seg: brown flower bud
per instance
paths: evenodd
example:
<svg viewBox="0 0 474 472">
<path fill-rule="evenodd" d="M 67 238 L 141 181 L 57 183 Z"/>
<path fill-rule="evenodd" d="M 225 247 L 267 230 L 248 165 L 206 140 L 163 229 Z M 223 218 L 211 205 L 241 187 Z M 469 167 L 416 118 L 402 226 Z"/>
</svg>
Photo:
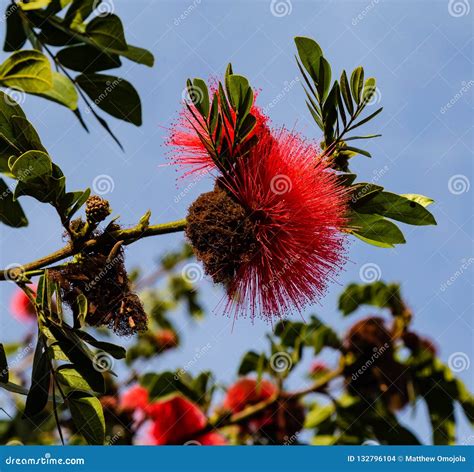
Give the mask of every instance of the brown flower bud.
<svg viewBox="0 0 474 472">
<path fill-rule="evenodd" d="M 110 206 L 108 201 L 98 196 L 93 196 L 89 197 L 86 203 L 86 209 L 85 209 L 87 220 L 90 223 L 95 224 L 99 223 L 109 216 L 111 212 Z"/>
</svg>

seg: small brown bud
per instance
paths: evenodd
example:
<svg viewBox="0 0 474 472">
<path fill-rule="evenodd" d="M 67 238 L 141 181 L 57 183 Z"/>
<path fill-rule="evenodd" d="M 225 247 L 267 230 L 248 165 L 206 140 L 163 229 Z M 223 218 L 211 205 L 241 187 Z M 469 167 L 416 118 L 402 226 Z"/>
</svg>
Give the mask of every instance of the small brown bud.
<svg viewBox="0 0 474 472">
<path fill-rule="evenodd" d="M 110 215 L 111 211 L 108 201 L 98 196 L 93 196 L 89 197 L 86 203 L 86 211 L 85 209 L 87 220 L 88 222 L 94 224 L 100 223 L 102 221 Z"/>
</svg>

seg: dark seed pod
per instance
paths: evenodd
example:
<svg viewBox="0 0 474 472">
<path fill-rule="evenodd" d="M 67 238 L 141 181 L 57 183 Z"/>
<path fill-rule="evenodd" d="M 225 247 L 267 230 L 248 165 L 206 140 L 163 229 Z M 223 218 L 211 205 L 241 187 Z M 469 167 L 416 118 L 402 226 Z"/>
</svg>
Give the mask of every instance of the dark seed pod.
<svg viewBox="0 0 474 472">
<path fill-rule="evenodd" d="M 85 209 L 87 221 L 90 223 L 95 224 L 99 223 L 104 220 L 110 215 L 111 211 L 108 201 L 98 196 L 93 196 L 89 197 L 86 203 L 86 209 Z"/>
</svg>

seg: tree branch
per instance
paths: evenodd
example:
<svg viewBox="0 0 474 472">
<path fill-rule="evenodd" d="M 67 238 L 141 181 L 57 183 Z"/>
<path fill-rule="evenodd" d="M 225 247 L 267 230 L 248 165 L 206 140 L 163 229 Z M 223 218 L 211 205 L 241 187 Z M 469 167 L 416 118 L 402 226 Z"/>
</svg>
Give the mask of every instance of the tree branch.
<svg viewBox="0 0 474 472">
<path fill-rule="evenodd" d="M 44 257 L 37 260 L 20 266 L 18 265 L 11 269 L 4 269 L 0 270 L 0 280 L 12 280 L 23 273 L 47 267 L 47 266 L 63 260 L 81 252 L 83 249 L 92 248 L 99 245 L 102 241 L 100 237 L 96 237 L 87 240 L 81 243 L 69 244 L 62 248 Z M 107 233 L 108 240 L 122 241 L 126 245 L 147 237 L 183 231 L 186 226 L 186 220 L 182 219 L 177 221 L 149 226 L 145 228 L 139 225 L 129 229 L 121 229 Z"/>
</svg>

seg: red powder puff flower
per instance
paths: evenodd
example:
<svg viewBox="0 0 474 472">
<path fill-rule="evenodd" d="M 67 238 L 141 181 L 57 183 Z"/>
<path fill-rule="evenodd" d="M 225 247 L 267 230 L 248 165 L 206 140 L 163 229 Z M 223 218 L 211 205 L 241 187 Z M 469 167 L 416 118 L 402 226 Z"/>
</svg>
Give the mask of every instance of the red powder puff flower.
<svg viewBox="0 0 474 472">
<path fill-rule="evenodd" d="M 226 443 L 225 439 L 219 434 L 215 432 L 200 434 L 199 433 L 207 424 L 207 420 L 205 414 L 200 410 L 198 406 L 189 400 L 177 394 L 171 398 L 150 404 L 145 410 L 153 422 L 150 432 L 153 444 L 160 445 L 180 445 L 184 444 L 207 445 L 222 445 Z"/>
<path fill-rule="evenodd" d="M 258 382 L 256 379 L 244 378 L 238 381 L 228 389 L 224 402 L 224 408 L 225 408 L 235 413 L 242 411 L 247 406 L 252 405 L 268 399 L 274 395 L 277 387 L 267 380 L 264 379 Z"/>
<path fill-rule="evenodd" d="M 175 348 L 178 344 L 178 340 L 176 334 L 173 330 L 169 329 L 162 329 L 156 333 L 155 339 L 159 350 L 165 350 Z"/>
<path fill-rule="evenodd" d="M 172 163 L 177 165 L 186 170 L 185 176 L 195 173 L 205 173 L 215 169 L 216 165 L 196 132 L 196 129 L 202 132 L 203 119 L 197 110 L 195 105 L 192 102 L 188 104 L 191 110 L 186 106 L 181 110 L 178 120 L 172 125 L 167 143 L 172 149 L 170 158 Z M 256 123 L 254 128 L 248 136 L 247 140 L 252 138 L 252 136 L 268 132 L 268 118 L 256 104 L 254 99 L 254 103 L 249 112 L 256 118 Z M 234 131 L 227 118 L 225 118 L 225 124 L 230 140 L 234 140 Z M 212 86 L 210 91 L 211 93 L 211 99 L 215 95 L 219 96 L 217 90 L 217 86 Z M 233 118 L 235 118 L 235 113 L 231 108 L 230 112 Z"/>
<path fill-rule="evenodd" d="M 121 396 L 120 401 L 120 406 L 122 410 L 130 411 L 141 410 L 145 410 L 147 406 L 149 401 L 149 397 L 148 390 L 143 387 L 139 385 L 135 385 L 130 388 L 124 392 Z"/>
<path fill-rule="evenodd" d="M 30 322 L 36 319 L 36 314 L 35 309 L 28 297 L 23 290 L 18 289 L 13 295 L 10 302 L 10 310 L 13 315 L 20 321 L 25 322 Z M 36 291 L 36 286 L 29 286 L 32 290 Z"/>
<path fill-rule="evenodd" d="M 217 180 L 214 191 L 201 195 L 189 209 L 186 234 L 198 259 L 203 262 L 206 272 L 217 283 L 223 283 L 226 287 L 229 298 L 226 310 L 235 316 L 250 311 L 252 319 L 258 311 L 266 318 L 280 317 L 294 308 L 300 313 L 306 305 L 320 298 L 325 292 L 328 284 L 345 263 L 344 235 L 341 231 L 345 228 L 348 194 L 326 162 L 317 158 L 318 148 L 294 133 L 283 130 L 273 134 L 263 132 L 257 136 L 256 144 L 242 157 L 237 159 L 232 169 Z"/>
</svg>

